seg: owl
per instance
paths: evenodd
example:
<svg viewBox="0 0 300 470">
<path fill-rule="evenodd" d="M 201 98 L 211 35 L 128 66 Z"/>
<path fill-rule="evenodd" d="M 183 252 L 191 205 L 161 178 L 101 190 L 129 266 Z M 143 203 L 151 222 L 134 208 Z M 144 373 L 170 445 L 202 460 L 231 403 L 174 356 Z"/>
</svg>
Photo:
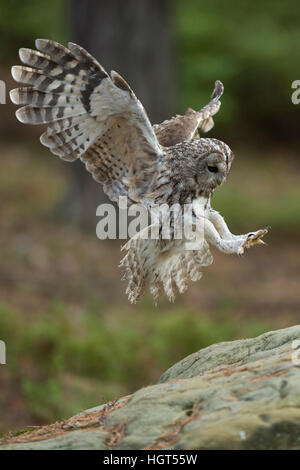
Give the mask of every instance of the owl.
<svg viewBox="0 0 300 470">
<path fill-rule="evenodd" d="M 102 184 L 104 190 L 113 202 L 125 196 L 129 205 L 140 204 L 149 209 L 163 205 L 184 207 L 188 205 L 201 210 L 202 237 L 194 249 L 187 249 L 186 236 L 178 240 L 174 235 L 174 220 L 171 226 L 171 236 L 167 239 L 163 238 L 159 227 L 159 236 L 153 239 L 149 236 L 151 225 L 142 230 L 129 240 L 123 248 L 126 253 L 120 264 L 124 270 L 124 279 L 128 281 L 127 292 L 129 300 L 134 303 L 141 298 L 148 285 L 156 303 L 163 291 L 172 302 L 177 292 L 182 293 L 187 289 L 189 280 L 196 281 L 201 278 L 202 268 L 212 263 L 211 244 L 224 253 L 242 255 L 246 249 L 256 244 L 264 244 L 262 237 L 268 232 L 267 228 L 241 235 L 233 235 L 220 214 L 211 207 L 211 197 L 215 189 L 226 180 L 234 157 L 228 145 L 214 138 L 199 137 L 199 131 L 208 132 L 214 126 L 213 115 L 219 111 L 223 85 L 217 80 L 210 102 L 199 111 L 188 109 L 184 115 L 178 115 L 157 125 L 151 124 L 144 108 L 126 81 L 115 71 L 108 73 L 85 49 L 71 42 L 67 48 L 52 40 L 36 39 L 36 50 L 21 48 L 19 52 L 20 58 L 25 65 L 12 67 L 12 76 L 16 81 L 26 85 L 11 91 L 10 96 L 13 103 L 23 106 L 16 111 L 17 120 L 27 124 L 47 124 L 47 128 L 40 138 L 41 143 L 62 159 L 70 162 L 80 159 L 96 181 Z M 196 226 L 196 209 L 192 210 L 188 220 L 193 230 Z M 161 224 L 161 217 L 155 224 Z"/>
</svg>

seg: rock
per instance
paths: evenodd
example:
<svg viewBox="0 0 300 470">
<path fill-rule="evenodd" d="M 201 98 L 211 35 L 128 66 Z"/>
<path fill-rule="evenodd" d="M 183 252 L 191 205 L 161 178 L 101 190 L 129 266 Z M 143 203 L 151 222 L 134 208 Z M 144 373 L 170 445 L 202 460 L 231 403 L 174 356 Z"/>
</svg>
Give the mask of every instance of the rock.
<svg viewBox="0 0 300 470">
<path fill-rule="evenodd" d="M 300 366 L 296 350 L 292 348 L 292 340 L 300 340 L 300 325 L 289 328 L 266 333 L 256 338 L 221 343 L 207 347 L 183 359 L 164 373 L 157 384 L 143 388 L 132 395 L 111 403 L 94 408 L 62 422 L 48 426 L 2 441 L 0 449 L 185 449 L 300 449 Z"/>
</svg>

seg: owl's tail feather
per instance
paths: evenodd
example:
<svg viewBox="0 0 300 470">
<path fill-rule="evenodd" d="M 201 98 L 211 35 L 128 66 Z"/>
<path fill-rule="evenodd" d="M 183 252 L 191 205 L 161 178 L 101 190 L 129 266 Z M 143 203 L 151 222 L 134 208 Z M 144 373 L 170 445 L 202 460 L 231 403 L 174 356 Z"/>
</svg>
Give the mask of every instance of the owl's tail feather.
<svg viewBox="0 0 300 470">
<path fill-rule="evenodd" d="M 20 59 L 26 66 L 13 66 L 12 71 L 13 78 L 17 81 L 29 86 L 15 89 L 10 92 L 11 100 L 18 105 L 25 105 L 16 112 L 17 119 L 23 123 L 35 124 L 50 123 L 48 129 L 41 137 L 41 143 L 49 148 L 55 154 L 68 161 L 73 161 L 80 157 L 99 136 L 99 125 L 90 115 L 84 100 L 84 93 L 88 93 L 91 77 L 107 77 L 108 75 L 96 60 L 84 49 L 72 43 L 68 43 L 69 49 L 51 40 L 37 39 L 36 44 L 37 50 L 21 48 L 19 52 Z"/>
<path fill-rule="evenodd" d="M 131 303 L 135 303 L 142 297 L 145 292 L 147 283 L 156 305 L 160 296 L 164 291 L 171 302 L 175 301 L 175 296 L 178 291 L 181 294 L 185 292 L 188 286 L 189 280 L 196 281 L 201 279 L 202 275 L 201 268 L 211 264 L 213 260 L 208 244 L 204 241 L 201 249 L 194 251 L 184 249 L 184 241 L 172 241 L 167 248 L 163 248 L 161 240 L 140 239 L 136 238 L 130 240 L 125 246 L 127 253 L 119 265 L 125 268 L 125 273 L 123 279 L 128 281 L 126 292 Z"/>
</svg>

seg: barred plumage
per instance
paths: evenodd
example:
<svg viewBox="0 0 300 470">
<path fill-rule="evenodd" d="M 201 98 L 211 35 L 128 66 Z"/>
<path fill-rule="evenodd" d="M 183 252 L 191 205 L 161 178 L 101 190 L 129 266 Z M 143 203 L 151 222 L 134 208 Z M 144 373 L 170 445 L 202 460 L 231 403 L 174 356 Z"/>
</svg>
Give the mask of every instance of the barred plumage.
<svg viewBox="0 0 300 470">
<path fill-rule="evenodd" d="M 262 242 L 261 238 L 267 231 L 262 231 L 237 237 L 231 234 L 224 221 L 210 206 L 210 197 L 214 189 L 225 180 L 232 162 L 233 154 L 227 145 L 215 139 L 196 138 L 198 130 L 206 132 L 214 126 L 213 115 L 219 111 L 223 87 L 222 82 L 216 81 L 211 101 L 199 111 L 189 109 L 184 116 L 179 115 L 158 125 L 152 126 L 143 107 L 126 81 L 117 72 L 111 71 L 109 75 L 98 62 L 83 48 L 71 42 L 67 48 L 56 42 L 44 39 L 36 39 L 36 50 L 23 48 L 18 52 L 24 65 L 12 67 L 12 75 L 16 81 L 26 85 L 11 91 L 10 96 L 13 103 L 23 106 L 15 113 L 20 122 L 32 124 L 47 124 L 47 128 L 40 138 L 42 144 L 49 148 L 52 153 L 67 161 L 73 161 L 80 158 L 96 181 L 103 184 L 104 189 L 111 199 L 117 201 L 120 196 L 128 196 L 129 205 L 138 201 L 149 209 L 153 203 L 184 204 L 200 200 L 203 206 L 205 223 L 205 238 L 197 250 L 186 251 L 184 240 L 175 240 L 173 233 L 171 240 L 143 240 L 138 237 L 130 240 L 126 245 L 127 253 L 121 262 L 128 282 L 127 294 L 131 302 L 136 302 L 143 294 L 148 283 L 156 302 L 163 289 L 170 300 L 174 300 L 176 290 L 182 293 L 186 290 L 188 280 L 198 280 L 201 276 L 201 268 L 213 262 L 208 243 L 214 244 L 223 251 L 241 253 L 245 247 Z"/>
<path fill-rule="evenodd" d="M 213 116 L 219 111 L 221 103 L 219 101 L 224 91 L 223 85 L 220 81 L 216 81 L 214 90 L 210 102 L 199 111 L 189 108 L 184 116 L 178 115 L 171 119 L 164 121 L 160 124 L 153 126 L 160 143 L 165 146 L 171 146 L 186 140 L 190 140 L 196 137 L 197 131 L 200 130 L 207 133 L 214 125 Z"/>
<path fill-rule="evenodd" d="M 126 270 L 123 279 L 128 281 L 127 293 L 130 301 L 134 303 L 141 298 L 145 291 L 148 281 L 150 290 L 157 305 L 160 294 L 164 291 L 170 301 L 174 301 L 177 292 L 183 294 L 188 287 L 188 281 L 197 281 L 201 279 L 202 275 L 202 268 L 208 266 L 214 261 L 208 245 L 205 240 L 198 251 L 190 251 L 185 249 L 183 240 L 171 241 L 162 247 L 161 241 L 148 239 L 135 238 L 130 240 L 123 248 L 127 250 L 127 253 L 119 264 Z"/>
</svg>

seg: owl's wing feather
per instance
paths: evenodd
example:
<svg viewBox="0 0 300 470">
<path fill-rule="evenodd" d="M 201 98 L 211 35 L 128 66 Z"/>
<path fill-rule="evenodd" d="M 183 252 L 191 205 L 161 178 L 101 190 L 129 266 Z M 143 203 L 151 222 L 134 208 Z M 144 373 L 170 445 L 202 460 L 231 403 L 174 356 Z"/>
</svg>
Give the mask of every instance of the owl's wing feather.
<svg viewBox="0 0 300 470">
<path fill-rule="evenodd" d="M 30 86 L 13 89 L 10 94 L 12 101 L 16 104 L 25 105 L 16 112 L 17 118 L 24 123 L 35 124 L 48 123 L 47 130 L 41 136 L 41 143 L 49 148 L 52 153 L 67 161 L 73 161 L 80 158 L 96 180 L 104 184 L 104 189 L 112 199 L 117 200 L 120 195 L 128 195 L 134 199 L 139 199 L 146 191 L 155 176 L 157 161 L 164 152 L 158 141 L 151 124 L 143 107 L 127 83 L 120 75 L 113 71 L 110 76 L 92 56 L 81 47 L 73 43 L 69 43 L 67 48 L 51 40 L 37 39 L 36 44 L 38 51 L 29 49 L 20 49 L 20 59 L 26 66 L 13 66 L 12 73 L 14 80 Z"/>
<path fill-rule="evenodd" d="M 198 128 L 204 132 L 208 132 L 214 126 L 214 122 L 212 116 L 216 114 L 219 110 L 221 103 L 219 100 L 223 93 L 224 89 L 223 85 L 220 81 L 216 81 L 214 90 L 211 97 L 211 101 L 199 111 L 195 111 L 189 107 L 185 115 L 178 115 L 171 119 L 155 125 L 153 127 L 157 137 L 161 145 L 168 147 L 184 141 L 193 139 L 197 134 Z"/>
</svg>

